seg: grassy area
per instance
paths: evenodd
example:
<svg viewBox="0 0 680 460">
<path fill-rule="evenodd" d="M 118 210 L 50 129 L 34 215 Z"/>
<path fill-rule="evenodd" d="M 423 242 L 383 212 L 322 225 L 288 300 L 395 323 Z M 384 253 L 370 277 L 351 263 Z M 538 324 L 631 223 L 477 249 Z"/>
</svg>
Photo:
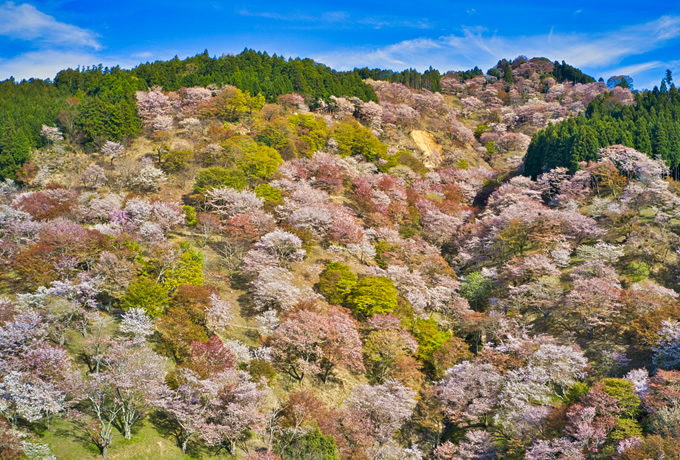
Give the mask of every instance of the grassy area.
<svg viewBox="0 0 680 460">
<path fill-rule="evenodd" d="M 116 436 L 108 452 L 108 459 L 113 460 L 154 460 L 158 459 L 169 460 L 192 459 L 196 458 L 207 459 L 229 459 L 234 458 L 223 451 L 218 453 L 202 450 L 194 450 L 185 455 L 181 451 L 172 437 L 163 437 L 147 419 L 140 423 L 129 442 L 121 436 Z M 98 459 L 102 458 L 98 448 L 84 436 L 82 430 L 77 428 L 71 421 L 60 419 L 55 419 L 49 431 L 44 432 L 41 440 L 49 444 L 60 460 L 75 460 Z"/>
</svg>

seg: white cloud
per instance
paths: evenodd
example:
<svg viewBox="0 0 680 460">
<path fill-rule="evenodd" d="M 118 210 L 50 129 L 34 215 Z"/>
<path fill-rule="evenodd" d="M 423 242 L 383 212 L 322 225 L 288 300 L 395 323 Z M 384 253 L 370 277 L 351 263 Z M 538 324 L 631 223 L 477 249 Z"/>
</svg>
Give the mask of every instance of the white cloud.
<svg viewBox="0 0 680 460">
<path fill-rule="evenodd" d="M 329 24 L 338 25 L 342 25 L 346 27 L 357 26 L 365 26 L 377 29 L 388 28 L 404 28 L 427 29 L 431 27 L 426 19 L 406 19 L 398 17 L 388 16 L 379 16 L 363 17 L 356 19 L 351 17 L 349 13 L 342 11 L 330 11 L 324 12 L 318 15 L 297 13 L 295 12 L 280 13 L 264 11 L 253 11 L 246 9 L 240 9 L 237 14 L 247 17 L 255 17 L 268 19 L 285 22 L 312 23 L 321 27 L 325 27 Z"/>
<path fill-rule="evenodd" d="M 139 52 L 132 54 L 132 57 L 140 58 L 144 59 L 149 58 L 153 56 L 153 53 L 149 51 L 142 51 L 144 52 Z"/>
<path fill-rule="evenodd" d="M 116 66 L 126 69 L 132 68 L 140 63 L 140 59 L 128 56 L 108 55 L 104 56 L 94 53 L 58 50 L 42 50 L 23 53 L 11 58 L 5 59 L 0 58 L 0 80 L 13 76 L 17 80 L 36 78 L 44 79 L 48 78 L 53 79 L 59 71 L 69 68 L 92 66 L 102 64 L 109 67 Z"/>
<path fill-rule="evenodd" d="M 79 65 L 84 66 L 97 64 L 102 61 L 92 54 L 54 50 L 44 50 L 24 53 L 8 59 L 0 59 L 0 79 L 8 78 L 11 76 L 18 80 L 33 78 L 54 78 L 59 71 L 69 67 L 74 68 Z"/>
<path fill-rule="evenodd" d="M 625 27 L 607 32 L 590 34 L 580 33 L 564 33 L 551 29 L 549 33 L 516 37 L 501 36 L 478 27 L 464 27 L 461 34 L 440 37 L 409 40 L 373 49 L 356 49 L 342 50 L 317 56 L 318 60 L 338 69 L 347 69 L 357 66 L 382 67 L 414 67 L 423 70 L 432 65 L 442 70 L 458 70 L 475 66 L 489 67 L 495 64 L 499 58 L 512 58 L 523 55 L 564 60 L 575 66 L 602 69 L 617 65 L 626 57 L 643 54 L 659 48 L 667 41 L 680 37 L 680 16 L 664 16 L 652 22 Z"/>
<path fill-rule="evenodd" d="M 0 5 L 0 36 L 29 41 L 37 41 L 48 46 L 79 46 L 98 50 L 102 48 L 94 33 L 85 29 L 58 21 L 53 17 L 41 12 L 29 4 L 16 5 L 13 1 Z"/>
</svg>

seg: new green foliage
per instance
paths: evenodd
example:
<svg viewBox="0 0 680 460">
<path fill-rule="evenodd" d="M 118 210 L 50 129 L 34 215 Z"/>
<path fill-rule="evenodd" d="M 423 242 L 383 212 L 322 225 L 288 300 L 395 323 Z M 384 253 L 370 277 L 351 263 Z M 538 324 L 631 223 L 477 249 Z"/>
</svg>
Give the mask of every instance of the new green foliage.
<svg viewBox="0 0 680 460">
<path fill-rule="evenodd" d="M 398 293 L 391 280 L 385 277 L 367 276 L 360 280 L 352 287 L 346 300 L 346 304 L 354 311 L 368 317 L 378 314 L 388 313 L 397 307 L 398 301 L 397 297 Z"/>
<path fill-rule="evenodd" d="M 318 287 L 319 291 L 327 300 L 330 304 L 342 304 L 348 294 L 357 282 L 357 276 L 353 273 L 349 267 L 339 262 L 332 262 L 327 265 L 325 270 L 321 273 Z"/>
<path fill-rule="evenodd" d="M 385 157 L 387 152 L 387 146 L 379 141 L 371 132 L 368 128 L 362 126 L 355 120 L 338 123 L 334 128 L 332 136 L 338 142 L 338 153 L 343 156 L 360 155 L 364 157 L 367 161 L 375 161 L 379 158 Z"/>
<path fill-rule="evenodd" d="M 169 269 L 165 273 L 163 284 L 168 290 L 173 291 L 181 285 L 200 285 L 204 283 L 203 272 L 203 253 L 188 246 L 188 244 L 183 244 L 182 247 L 183 252 L 181 254 Z"/>
<path fill-rule="evenodd" d="M 168 302 L 169 297 L 167 289 L 153 280 L 148 278 L 141 278 L 129 286 L 127 291 L 121 300 L 122 305 L 125 310 L 133 308 L 142 308 L 151 316 L 156 317 L 162 314 Z"/>
<path fill-rule="evenodd" d="M 338 455 L 335 440 L 332 436 L 324 436 L 321 432 L 318 427 L 315 427 L 286 447 L 282 453 L 283 458 L 294 460 L 336 460 L 340 458 Z"/>
</svg>

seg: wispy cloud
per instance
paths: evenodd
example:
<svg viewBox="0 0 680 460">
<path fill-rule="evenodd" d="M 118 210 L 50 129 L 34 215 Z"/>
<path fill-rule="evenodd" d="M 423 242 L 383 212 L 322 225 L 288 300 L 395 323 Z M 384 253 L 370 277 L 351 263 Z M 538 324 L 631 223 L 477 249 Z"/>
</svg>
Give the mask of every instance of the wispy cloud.
<svg viewBox="0 0 680 460">
<path fill-rule="evenodd" d="M 102 60 L 93 54 L 85 53 L 72 52 L 60 50 L 40 50 L 42 51 L 27 52 L 8 59 L 0 59 L 0 78 L 7 78 L 12 76 L 18 80 L 33 78 L 53 78 L 59 71 L 69 67 L 73 68 L 80 66 L 96 65 Z"/>
<path fill-rule="evenodd" d="M 630 65 L 615 67 L 607 70 L 605 75 L 639 75 L 643 77 L 634 81 L 634 85 L 636 89 L 650 89 L 660 84 L 662 78 L 665 74 L 664 70 L 669 69 L 676 75 L 680 75 L 680 60 L 674 60 L 666 61 L 654 60 Z M 646 78 L 651 75 L 655 76 L 652 78 Z"/>
<path fill-rule="evenodd" d="M 347 49 L 316 56 L 321 61 L 335 68 L 344 69 L 356 66 L 387 67 L 403 65 L 413 66 L 422 69 L 432 65 L 444 70 L 468 68 L 475 65 L 492 66 L 499 58 L 523 55 L 565 60 L 574 65 L 602 69 L 617 65 L 626 57 L 643 54 L 659 48 L 668 41 L 680 37 L 680 16 L 664 16 L 654 21 L 597 34 L 563 33 L 551 28 L 550 33 L 515 37 L 503 36 L 480 27 L 463 27 L 462 33 L 434 38 L 424 38 L 404 41 L 373 49 Z"/>
<path fill-rule="evenodd" d="M 388 16 L 373 16 L 358 18 L 353 18 L 349 13 L 342 11 L 330 11 L 315 15 L 294 12 L 286 13 L 282 13 L 263 11 L 254 11 L 246 9 L 242 9 L 237 12 L 241 16 L 262 18 L 286 22 L 294 22 L 302 24 L 331 24 L 347 26 L 360 26 L 369 27 L 377 29 L 386 28 L 406 28 L 427 29 L 431 27 L 428 21 L 424 19 L 405 19 L 400 17 Z"/>
<path fill-rule="evenodd" d="M 153 53 L 149 51 L 145 51 L 141 52 L 133 53 L 131 56 L 133 57 L 140 58 L 144 59 L 149 58 L 153 56 Z"/>
<path fill-rule="evenodd" d="M 74 46 L 85 47 L 97 50 L 102 48 L 95 33 L 77 26 L 57 21 L 55 18 L 40 11 L 30 4 L 22 4 L 18 5 L 13 2 L 6 2 L 0 6 L 0 35 L 15 39 L 38 42 L 44 46 Z"/>
</svg>

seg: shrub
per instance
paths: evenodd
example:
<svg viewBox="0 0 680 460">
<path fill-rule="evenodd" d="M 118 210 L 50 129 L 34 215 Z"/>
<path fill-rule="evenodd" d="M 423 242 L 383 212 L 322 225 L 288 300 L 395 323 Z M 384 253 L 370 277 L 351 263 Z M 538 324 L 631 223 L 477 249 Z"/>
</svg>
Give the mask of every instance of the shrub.
<svg viewBox="0 0 680 460">
<path fill-rule="evenodd" d="M 336 444 L 334 438 L 330 436 L 324 436 L 320 431 L 318 427 L 316 427 L 289 445 L 284 450 L 281 457 L 292 460 L 305 460 L 309 459 L 324 460 L 335 460 L 340 458 L 337 452 Z"/>
<path fill-rule="evenodd" d="M 185 221 L 187 225 L 188 226 L 192 228 L 196 226 L 198 222 L 197 218 L 197 214 L 195 208 L 192 206 L 188 205 L 184 205 L 182 208 L 184 212 L 185 216 Z"/>
</svg>

